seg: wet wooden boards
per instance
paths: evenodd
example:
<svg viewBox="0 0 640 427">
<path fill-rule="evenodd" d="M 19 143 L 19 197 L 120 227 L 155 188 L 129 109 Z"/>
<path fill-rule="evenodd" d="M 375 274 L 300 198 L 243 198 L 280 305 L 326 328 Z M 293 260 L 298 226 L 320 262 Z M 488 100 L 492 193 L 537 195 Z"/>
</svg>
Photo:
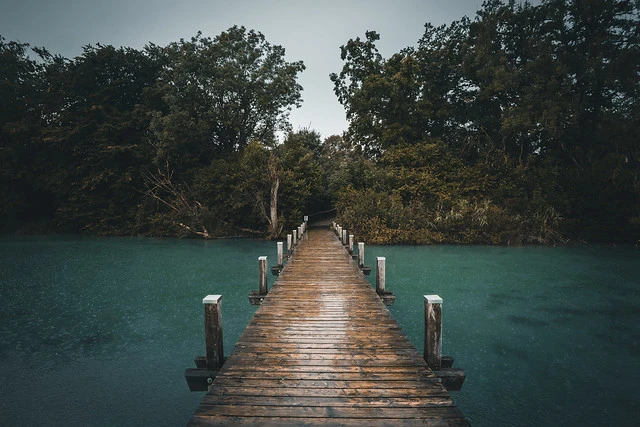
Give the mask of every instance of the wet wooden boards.
<svg viewBox="0 0 640 427">
<path fill-rule="evenodd" d="M 469 425 L 448 394 L 404 333 L 336 236 L 328 230 L 310 229 L 257 311 L 190 420 L 190 425 L 342 425 L 346 426 L 379 425 Z"/>
</svg>

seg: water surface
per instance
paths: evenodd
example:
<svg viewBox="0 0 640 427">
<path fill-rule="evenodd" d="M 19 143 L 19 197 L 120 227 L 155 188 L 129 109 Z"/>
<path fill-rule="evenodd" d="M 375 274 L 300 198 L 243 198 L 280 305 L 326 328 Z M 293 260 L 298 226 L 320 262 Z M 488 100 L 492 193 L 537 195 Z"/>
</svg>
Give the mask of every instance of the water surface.
<svg viewBox="0 0 640 427">
<path fill-rule="evenodd" d="M 386 256 L 387 288 L 397 294 L 397 301 L 391 311 L 417 347 L 423 348 L 423 294 L 439 294 L 443 299 L 443 352 L 456 358 L 455 366 L 464 368 L 468 376 L 461 392 L 452 392 L 453 398 L 474 425 L 518 425 L 529 426 L 552 425 L 608 425 L 612 426 L 637 425 L 640 414 L 640 366 L 638 357 L 640 338 L 640 251 L 632 247 L 607 247 L 595 246 L 568 248 L 525 247 L 519 248 L 442 246 L 424 247 L 393 247 L 369 247 L 372 266 L 376 256 Z"/>
<path fill-rule="evenodd" d="M 276 243 L 252 240 L 195 241 L 131 238 L 24 237 L 0 239 L 0 402 L 0 425 L 185 425 L 203 394 L 190 392 L 183 377 L 184 368 L 193 366 L 193 357 L 204 353 L 202 298 L 208 294 L 223 294 L 224 351 L 228 354 L 255 311 L 246 295 L 258 287 L 257 256 L 267 255 L 271 265 L 275 259 Z M 375 256 L 386 256 L 387 286 L 398 298 L 391 311 L 419 350 L 423 344 L 423 294 L 439 294 L 444 300 L 444 352 L 456 358 L 455 366 L 464 367 L 468 377 L 462 391 L 453 393 L 454 400 L 473 425 L 635 425 L 640 414 L 639 401 L 638 344 L 640 337 L 640 252 L 634 247 L 518 248 L 443 246 L 424 247 L 366 246 L 367 264 L 374 267 Z"/>
</svg>

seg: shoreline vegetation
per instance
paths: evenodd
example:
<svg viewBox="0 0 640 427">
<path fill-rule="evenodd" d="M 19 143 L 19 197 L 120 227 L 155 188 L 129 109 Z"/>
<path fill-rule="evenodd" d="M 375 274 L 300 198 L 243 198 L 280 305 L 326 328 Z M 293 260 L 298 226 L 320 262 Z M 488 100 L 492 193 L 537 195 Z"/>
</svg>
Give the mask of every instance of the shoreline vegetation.
<svg viewBox="0 0 640 427">
<path fill-rule="evenodd" d="M 302 61 L 285 61 L 285 47 L 270 44 L 261 33 L 237 25 L 212 38 L 201 34 L 162 46 L 151 43 L 141 49 L 88 44 L 80 56 L 70 59 L 24 43 L 0 39 L 0 233 L 221 238 L 225 236 L 281 238 L 306 215 L 336 208 L 339 222 L 369 244 L 421 244 L 562 245 L 578 242 L 639 244 L 640 231 L 640 4 L 630 0 L 589 1 L 544 0 L 539 4 L 487 0 L 475 16 L 438 27 L 426 23 L 424 35 L 414 44 L 384 59 L 375 45 L 383 36 L 371 30 L 341 46 L 342 69 L 328 76 L 350 124 L 345 134 L 323 137 L 312 129 L 292 130 L 288 115 L 303 102 L 298 77 L 306 69 Z"/>
</svg>

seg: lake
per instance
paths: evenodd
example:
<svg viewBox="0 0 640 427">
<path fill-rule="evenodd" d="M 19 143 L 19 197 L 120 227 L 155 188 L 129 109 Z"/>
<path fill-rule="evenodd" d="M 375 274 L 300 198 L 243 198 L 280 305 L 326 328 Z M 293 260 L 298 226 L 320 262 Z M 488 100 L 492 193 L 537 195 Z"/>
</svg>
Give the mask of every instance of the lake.
<svg viewBox="0 0 640 427">
<path fill-rule="evenodd" d="M 0 396 L 0 425 L 185 425 L 204 393 L 190 392 L 183 377 L 185 368 L 193 366 L 193 356 L 204 354 L 202 298 L 208 294 L 223 294 L 224 349 L 228 355 L 256 309 L 248 303 L 247 294 L 258 287 L 258 256 L 267 255 L 272 266 L 276 255 L 276 243 L 248 239 L 211 241 L 138 238 L 32 237 L 0 238 Z M 443 352 L 456 358 L 455 366 L 464 368 L 468 376 L 461 392 L 452 392 L 453 399 L 474 426 L 521 425 L 636 425 L 640 416 L 640 365 L 638 361 L 640 333 L 640 250 L 634 247 L 581 246 L 572 248 L 459 246 L 366 246 L 367 264 L 374 267 L 375 256 L 386 256 L 386 287 L 398 297 L 390 310 L 419 350 L 423 348 L 423 294 L 439 294 L 443 299 Z"/>
</svg>

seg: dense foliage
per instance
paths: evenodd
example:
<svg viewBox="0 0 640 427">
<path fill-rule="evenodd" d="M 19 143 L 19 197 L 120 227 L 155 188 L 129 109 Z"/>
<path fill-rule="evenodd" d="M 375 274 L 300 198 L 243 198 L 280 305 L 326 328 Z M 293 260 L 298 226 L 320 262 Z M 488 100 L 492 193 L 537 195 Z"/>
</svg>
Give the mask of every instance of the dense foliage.
<svg viewBox="0 0 640 427">
<path fill-rule="evenodd" d="M 568 238 L 594 240 L 626 240 L 636 242 L 640 237 L 640 8 L 632 0 L 546 0 L 536 7 L 525 2 L 486 1 L 474 21 L 466 18 L 438 28 L 428 24 L 416 47 L 409 47 L 385 60 L 374 45 L 380 36 L 373 31 L 342 46 L 343 70 L 331 76 L 339 101 L 345 106 L 350 124 L 346 138 L 370 158 L 372 179 L 352 186 L 340 196 L 341 223 L 375 241 L 439 242 L 554 243 Z"/>
<path fill-rule="evenodd" d="M 375 48 L 380 36 L 374 30 L 341 46 L 343 69 L 330 76 L 337 96 L 346 111 L 350 129 L 343 135 L 324 139 L 311 129 L 291 130 L 288 113 L 303 102 L 297 77 L 305 68 L 302 62 L 286 62 L 284 48 L 269 44 L 261 33 L 234 26 L 212 39 L 201 35 L 162 46 L 151 44 L 140 50 L 101 45 L 86 46 L 80 56 L 70 59 L 0 37 L 0 229 L 5 232 L 66 232 L 124 235 L 219 236 L 245 234 L 275 238 L 298 224 L 303 215 L 336 207 L 342 224 L 370 243 L 433 243 L 550 244 L 581 240 L 639 242 L 640 231 L 640 6 L 632 0 L 545 0 L 535 6 L 525 2 L 486 0 L 476 17 L 437 27 L 427 24 L 421 40 L 386 59 Z"/>
<path fill-rule="evenodd" d="M 323 193 L 305 184 L 312 176 L 314 158 L 304 157 L 309 152 L 316 154 L 320 136 L 308 131 L 291 133 L 287 113 L 301 103 L 301 89 L 296 76 L 305 69 L 302 62 L 286 62 L 284 48 L 269 44 L 262 34 L 234 26 L 213 39 L 200 35 L 161 47 L 152 44 L 141 50 L 100 45 L 84 47 L 83 54 L 71 60 L 53 55 L 43 49 L 0 39 L 1 83 L 0 91 L 0 130 L 1 146 L 0 228 L 5 231 L 56 231 L 100 234 L 201 235 L 207 237 L 224 234 L 251 233 L 261 235 L 269 224 L 272 237 L 285 223 L 285 214 L 312 206 L 309 199 Z M 263 188 L 276 179 L 282 182 L 279 190 L 285 203 L 277 207 L 275 224 L 263 209 L 270 196 Z M 289 135 L 281 146 L 275 147 L 277 131 Z M 270 174 L 267 158 L 277 159 L 277 166 Z"/>
</svg>

